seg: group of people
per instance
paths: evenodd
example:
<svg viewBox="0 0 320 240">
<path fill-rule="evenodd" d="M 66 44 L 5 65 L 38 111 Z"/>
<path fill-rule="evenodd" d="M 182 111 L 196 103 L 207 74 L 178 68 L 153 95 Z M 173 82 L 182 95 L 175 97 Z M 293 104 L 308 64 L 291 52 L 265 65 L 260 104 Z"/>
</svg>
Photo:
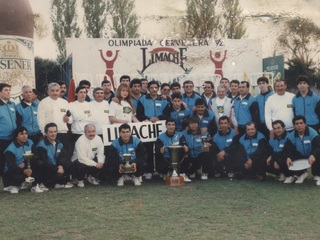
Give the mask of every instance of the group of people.
<svg viewBox="0 0 320 240">
<path fill-rule="evenodd" d="M 308 159 L 316 185 L 320 185 L 320 143 L 319 132 L 320 104 L 318 95 L 310 90 L 308 76 L 299 76 L 296 82 L 299 92 L 295 95 L 286 91 L 287 86 L 285 80 L 276 80 L 274 84 L 274 93 L 269 83 L 269 78 L 259 77 L 256 82 L 261 92 L 255 97 L 251 95 L 249 82 L 223 78 L 216 90 L 212 81 L 204 81 L 202 95 L 195 91 L 193 82 L 189 80 L 184 81 L 181 88 L 180 82 L 164 83 L 160 86 L 158 82 L 145 79 L 132 79 L 127 75 L 120 77 L 120 83 L 115 93 L 109 80 L 103 80 L 100 87 L 93 88 L 92 97 L 88 94 L 92 84 L 84 79 L 75 90 L 76 100 L 69 103 L 66 96 L 67 85 L 63 82 L 51 83 L 48 87 L 48 96 L 40 101 L 35 100 L 31 86 L 22 86 L 22 101 L 15 105 L 10 99 L 11 85 L 0 83 L 0 171 L 5 191 L 17 193 L 22 189 L 28 189 L 39 194 L 52 188 L 61 188 L 84 187 L 86 182 L 98 186 L 102 180 L 116 180 L 118 186 L 123 186 L 126 181 L 132 181 L 135 186 L 141 185 L 142 175 L 148 181 L 157 173 L 164 179 L 170 176 L 174 170 L 188 183 L 196 178 L 206 180 L 210 177 L 240 178 L 248 176 L 264 181 L 268 172 L 274 174 L 277 180 L 287 183 L 301 183 L 309 176 L 306 170 L 295 171 L 289 170 L 297 159 Z M 165 120 L 166 131 L 153 142 L 144 142 L 132 135 L 129 123 L 148 121 L 154 123 L 160 120 Z M 110 146 L 103 146 L 103 128 L 114 123 L 120 123 L 119 136 Z M 179 146 L 178 169 L 173 169 L 170 149 L 170 145 Z M 131 171 L 127 172 L 126 156 L 130 156 L 129 166 Z M 24 155 L 29 153 L 33 156 L 29 164 Z"/>
</svg>

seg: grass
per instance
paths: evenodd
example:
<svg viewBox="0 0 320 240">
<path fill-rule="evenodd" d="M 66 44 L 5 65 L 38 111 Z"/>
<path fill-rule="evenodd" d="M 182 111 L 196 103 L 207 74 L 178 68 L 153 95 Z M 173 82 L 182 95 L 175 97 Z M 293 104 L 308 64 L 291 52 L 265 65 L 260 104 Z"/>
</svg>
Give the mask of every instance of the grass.
<svg viewBox="0 0 320 240">
<path fill-rule="evenodd" d="M 141 187 L 136 187 L 128 182 L 121 188 L 109 182 L 99 186 L 87 186 L 83 189 L 54 189 L 42 194 L 33 194 L 24 190 L 16 195 L 0 191 L 0 239 L 119 239 L 123 240 L 176 239 L 273 239 L 319 239 L 320 227 L 319 188 L 310 177 L 302 185 L 286 185 L 270 179 L 263 183 L 251 179 L 231 181 L 227 179 L 210 179 L 206 181 L 197 180 L 182 187 L 169 187 L 164 185 L 162 181 L 156 179 L 149 182 L 144 181 Z"/>
</svg>

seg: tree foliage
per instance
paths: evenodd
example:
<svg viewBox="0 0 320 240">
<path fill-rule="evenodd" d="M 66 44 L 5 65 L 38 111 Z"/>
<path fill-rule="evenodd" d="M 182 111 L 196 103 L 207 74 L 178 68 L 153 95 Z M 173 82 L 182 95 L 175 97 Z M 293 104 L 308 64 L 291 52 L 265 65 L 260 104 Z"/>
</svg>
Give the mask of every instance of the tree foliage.
<svg viewBox="0 0 320 240">
<path fill-rule="evenodd" d="M 86 33 L 87 37 L 98 38 L 104 37 L 103 36 L 103 31 L 105 27 L 106 23 L 107 15 L 108 8 L 107 10 L 107 4 L 106 0 L 85 0 L 82 2 L 82 6 L 84 9 L 84 21 Z"/>
<path fill-rule="evenodd" d="M 241 7 L 239 5 L 239 0 L 223 0 L 222 3 L 223 17 L 222 30 L 221 28 L 222 34 L 222 35 L 230 39 L 240 39 L 245 35 L 246 31 L 246 29 L 244 23 L 244 19 L 241 17 L 242 11 Z"/>
<path fill-rule="evenodd" d="M 188 37 L 205 38 L 209 38 L 213 37 L 219 28 L 220 17 L 215 13 L 215 8 L 217 4 L 217 0 L 186 0 L 187 8 L 186 24 L 187 32 Z"/>
<path fill-rule="evenodd" d="M 110 0 L 110 10 L 112 17 L 113 22 L 112 27 L 114 31 L 113 37 L 118 38 L 135 38 L 139 37 L 139 35 L 138 31 L 140 23 L 137 16 L 133 11 L 134 7 L 134 1 L 132 0 Z"/>
<path fill-rule="evenodd" d="M 320 29 L 315 23 L 308 19 L 302 18 L 297 18 L 286 21 L 286 25 L 278 39 L 280 46 L 284 48 L 290 55 L 289 59 L 293 59 L 300 62 L 302 66 L 310 67 L 314 65 L 314 61 L 315 57 L 320 51 L 320 45 L 318 44 L 320 39 Z"/>
<path fill-rule="evenodd" d="M 58 61 L 61 62 L 65 59 L 66 55 L 66 38 L 74 37 L 78 38 L 81 34 L 81 31 L 77 23 L 76 0 L 51 0 L 51 18 L 53 26 L 53 37 L 57 45 L 59 53 L 58 57 Z"/>
</svg>

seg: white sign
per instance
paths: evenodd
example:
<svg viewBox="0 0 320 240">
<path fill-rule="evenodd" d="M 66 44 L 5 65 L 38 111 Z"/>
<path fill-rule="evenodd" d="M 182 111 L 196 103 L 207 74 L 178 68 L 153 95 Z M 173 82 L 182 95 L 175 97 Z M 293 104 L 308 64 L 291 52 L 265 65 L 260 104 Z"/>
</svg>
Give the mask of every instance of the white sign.
<svg viewBox="0 0 320 240">
<path fill-rule="evenodd" d="M 163 121 L 157 121 L 156 123 L 148 122 L 128 123 L 131 127 L 131 131 L 132 135 L 137 137 L 143 142 L 154 142 L 160 134 L 166 131 L 165 123 L 164 119 Z M 112 124 L 108 125 L 103 126 L 103 135 L 104 145 L 106 146 L 110 146 L 114 140 L 120 137 L 119 132 L 119 127 L 123 124 Z"/>
</svg>

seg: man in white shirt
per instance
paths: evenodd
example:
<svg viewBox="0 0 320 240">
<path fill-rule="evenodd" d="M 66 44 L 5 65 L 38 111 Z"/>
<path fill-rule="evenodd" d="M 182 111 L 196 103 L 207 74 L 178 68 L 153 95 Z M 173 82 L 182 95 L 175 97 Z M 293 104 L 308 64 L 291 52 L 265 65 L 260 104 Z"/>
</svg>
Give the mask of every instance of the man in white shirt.
<svg viewBox="0 0 320 240">
<path fill-rule="evenodd" d="M 78 180 L 77 184 L 79 188 L 80 187 L 84 187 L 84 178 L 87 173 L 88 176 L 87 181 L 94 185 L 99 185 L 98 175 L 103 174 L 103 170 L 105 170 L 105 163 L 104 146 L 101 138 L 96 135 L 96 127 L 92 124 L 87 124 L 84 128 L 84 134 L 76 141 L 75 147 L 72 158 L 72 173 L 73 178 Z"/>
<path fill-rule="evenodd" d="M 278 80 L 274 82 L 275 94 L 271 95 L 266 102 L 265 107 L 265 121 L 266 125 L 270 132 L 270 138 L 274 138 L 274 134 L 272 126 L 272 122 L 278 120 L 282 120 L 285 125 L 286 131 L 290 131 L 293 130 L 293 125 L 292 120 L 294 116 L 292 105 L 292 100 L 295 95 L 286 91 L 287 85 L 284 80 Z"/>
</svg>

